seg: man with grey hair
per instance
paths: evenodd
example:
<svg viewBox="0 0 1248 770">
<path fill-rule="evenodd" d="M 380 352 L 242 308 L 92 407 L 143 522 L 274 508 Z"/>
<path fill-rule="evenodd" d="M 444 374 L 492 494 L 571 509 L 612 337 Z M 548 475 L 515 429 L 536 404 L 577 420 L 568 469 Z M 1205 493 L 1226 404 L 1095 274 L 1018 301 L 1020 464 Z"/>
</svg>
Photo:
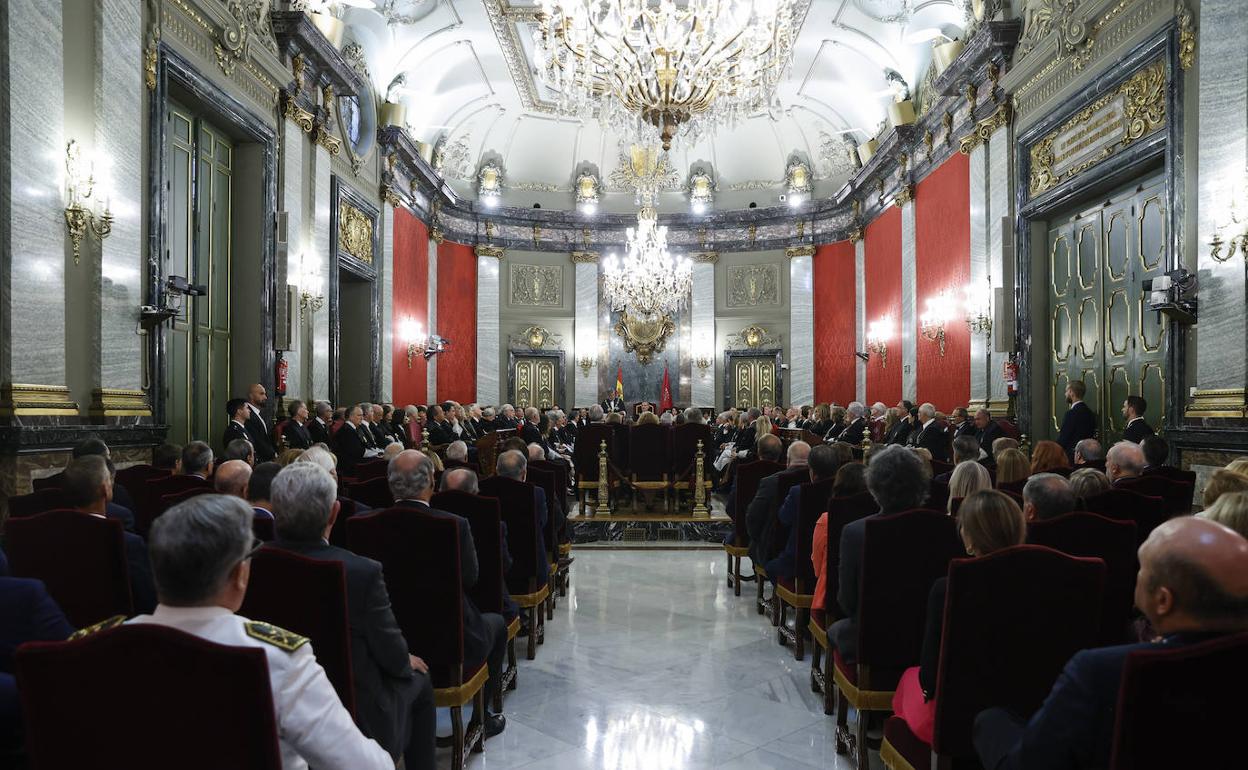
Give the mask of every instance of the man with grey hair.
<svg viewBox="0 0 1248 770">
<path fill-rule="evenodd" d="M 340 509 L 336 482 L 325 469 L 314 463 L 294 463 L 281 470 L 270 486 L 277 538 L 273 546 L 308 558 L 342 563 L 346 580 L 348 617 L 357 719 L 362 731 L 382 745 L 396 761 L 402 756 L 409 768 L 435 769 L 435 713 L 432 687 L 425 662 L 410 652 L 393 612 L 380 563 L 329 544 L 327 538 Z"/>
<path fill-rule="evenodd" d="M 388 483 L 397 507 L 406 509 L 412 515 L 450 519 L 456 523 L 459 534 L 461 575 L 463 594 L 463 624 L 465 667 L 472 668 L 484 661 L 488 664 L 489 677 L 485 685 L 486 714 L 483 727 L 488 738 L 505 730 L 506 721 L 502 714 L 489 714 L 494 691 L 501 679 L 507 640 L 506 624 L 501 614 L 480 612 L 468 597 L 468 592 L 477 584 L 479 569 L 471 528 L 467 520 L 452 513 L 432 508 L 429 502 L 433 494 L 434 467 L 430 458 L 417 450 L 405 450 L 390 461 L 387 474 Z"/>
<path fill-rule="evenodd" d="M 974 435 L 960 435 L 953 439 L 952 443 L 953 453 L 953 461 L 955 465 L 965 462 L 975 462 L 979 460 L 980 448 L 978 441 Z M 952 470 L 935 476 L 933 480 L 946 484 L 950 482 L 952 475 Z"/>
<path fill-rule="evenodd" d="M 1073 464 L 1077 466 L 1084 465 L 1095 467 L 1103 467 L 1105 463 L 1105 452 L 1099 441 L 1093 438 L 1087 438 L 1078 442 L 1075 447 L 1073 459 Z"/>
<path fill-rule="evenodd" d="M 593 404 L 588 411 L 588 415 L 591 422 L 596 423 L 602 422 L 604 416 L 604 412 L 602 406 L 598 404 Z"/>
<path fill-rule="evenodd" d="M 750 537 L 750 557 L 756 564 L 763 565 L 770 551 L 771 538 L 775 517 L 783 501 L 779 496 L 779 484 L 783 473 L 803 470 L 807 468 L 811 447 L 807 442 L 799 440 L 790 443 L 786 456 L 787 465 L 786 471 L 765 476 L 760 482 L 754 497 L 749 503 L 745 512 L 746 520 L 746 528 Z M 766 444 L 771 444 L 765 439 L 776 438 L 773 433 L 759 440 L 760 459 L 771 459 L 761 456 Z"/>
<path fill-rule="evenodd" d="M 234 614 L 241 608 L 247 590 L 253 544 L 252 511 L 244 501 L 228 496 L 208 494 L 197 496 L 172 507 L 153 522 L 150 539 L 150 555 L 160 602 L 153 613 L 128 620 L 132 624 L 153 624 L 174 628 L 218 644 L 263 649 L 266 659 L 283 768 L 371 768 L 375 770 L 393 770 L 394 762 L 382 747 L 361 733 L 316 659 L 307 638 Z"/>
<path fill-rule="evenodd" d="M 837 602 L 845 612 L 845 617 L 832 624 L 828 629 L 829 640 L 833 641 L 845 662 L 851 665 L 856 664 L 857 628 L 859 604 L 859 591 L 866 522 L 874 517 L 905 511 L 922 506 L 929 493 L 930 474 L 927 463 L 905 447 L 890 444 L 871 457 L 866 476 L 867 487 L 880 509 L 879 513 L 852 522 L 843 528 L 839 547 L 840 561 L 838 572 L 839 580 Z"/>
<path fill-rule="evenodd" d="M 705 424 L 705 418 L 701 409 L 692 406 L 685 409 L 683 413 L 687 424 Z"/>
<path fill-rule="evenodd" d="M 542 415 L 536 407 L 529 407 L 524 410 L 524 421 L 518 430 L 518 435 L 528 444 L 534 443 L 543 444 L 543 437 L 538 425 Z"/>
<path fill-rule="evenodd" d="M 252 472 L 252 467 L 243 460 L 231 459 L 221 464 L 217 469 L 213 479 L 214 490 L 218 493 L 237 497 L 241 499 L 247 499 L 247 488 Z"/>
<path fill-rule="evenodd" d="M 479 482 L 477 474 L 469 468 L 450 468 L 441 476 L 440 491 L 460 491 L 474 495 L 479 494 Z"/>
<path fill-rule="evenodd" d="M 499 427 L 503 429 L 518 427 L 520 421 L 516 418 L 515 407 L 510 404 L 504 404 L 501 408 L 499 412 L 498 422 L 500 423 Z"/>
<path fill-rule="evenodd" d="M 361 420 L 358 426 L 360 436 L 365 445 L 366 449 L 380 449 L 376 436 L 373 430 L 374 410 L 374 405 L 369 402 L 362 402 L 358 406 L 361 412 Z"/>
<path fill-rule="evenodd" d="M 235 460 L 244 461 L 247 465 L 251 466 L 255 464 L 255 453 L 254 446 L 248 439 L 242 438 L 238 438 L 230 441 L 226 446 L 222 459 L 225 461 Z"/>
<path fill-rule="evenodd" d="M 665 412 L 660 415 L 659 419 L 661 424 L 668 427 L 671 427 L 673 423 L 673 415 L 669 412 Z"/>
<path fill-rule="evenodd" d="M 1028 522 L 1055 518 L 1076 509 L 1076 499 L 1069 481 L 1063 476 L 1053 473 L 1038 473 L 1029 477 L 1022 492 L 1024 502 L 1023 511 Z"/>
<path fill-rule="evenodd" d="M 1110 448 L 1106 457 L 1106 473 L 1115 486 L 1120 486 L 1121 480 L 1139 477 L 1147 464 L 1139 444 L 1128 441 L 1119 441 Z"/>
<path fill-rule="evenodd" d="M 466 443 L 461 440 L 457 440 L 450 443 L 446 449 L 446 458 L 448 462 L 466 463 L 468 456 L 468 448 Z"/>
<path fill-rule="evenodd" d="M 330 427 L 333 417 L 333 407 L 329 402 L 321 400 L 315 402 L 313 409 L 314 417 L 308 421 L 306 426 L 312 443 L 323 443 L 328 444 L 330 440 Z"/>
<path fill-rule="evenodd" d="M 918 426 L 910 432 L 907 443 L 912 446 L 926 448 L 931 454 L 932 460 L 944 463 L 948 462 L 950 458 L 950 440 L 945 425 L 936 419 L 936 409 L 932 403 L 923 403 L 918 408 Z"/>
<path fill-rule="evenodd" d="M 193 476 L 206 480 L 211 476 L 214 468 L 214 455 L 212 449 L 207 443 L 200 441 L 192 441 L 185 446 L 182 452 L 182 469 L 184 475 Z"/>
<path fill-rule="evenodd" d="M 845 427 L 836 438 L 836 441 L 856 446 L 861 444 L 867 429 L 867 424 L 864 416 L 865 408 L 861 402 L 851 401 L 846 408 L 848 422 Z"/>
<path fill-rule="evenodd" d="M 544 536 L 549 520 L 548 502 L 544 490 L 538 485 L 527 482 L 528 461 L 522 452 L 515 450 L 509 450 L 500 454 L 496 462 L 496 472 L 500 476 L 529 484 L 533 491 L 533 505 L 538 517 L 538 526 L 536 535 L 537 547 L 537 561 L 539 576 L 544 578 L 548 575 L 549 567 L 544 541 Z M 530 445 L 528 451 L 533 453 L 535 445 Z M 538 451 L 542 448 L 537 446 Z"/>
</svg>

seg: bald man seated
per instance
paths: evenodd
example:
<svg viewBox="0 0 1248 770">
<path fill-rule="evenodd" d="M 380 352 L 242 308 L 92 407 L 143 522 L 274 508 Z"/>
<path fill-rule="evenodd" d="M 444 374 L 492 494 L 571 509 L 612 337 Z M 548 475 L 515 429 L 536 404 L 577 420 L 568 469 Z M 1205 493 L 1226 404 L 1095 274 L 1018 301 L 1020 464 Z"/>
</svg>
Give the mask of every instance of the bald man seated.
<svg viewBox="0 0 1248 770">
<path fill-rule="evenodd" d="M 1156 528 L 1139 550 L 1140 565 L 1134 599 L 1160 637 L 1157 641 L 1085 650 L 1071 658 L 1041 708 L 1027 722 L 1002 708 L 991 708 L 979 713 L 974 726 L 974 743 L 985 770 L 1022 770 L 1026 768 L 1105 768 L 1109 766 L 1120 682 L 1127 655 L 1138 650 L 1176 647 L 1248 630 L 1248 540 L 1222 525 L 1191 516 L 1171 520 Z"/>
</svg>

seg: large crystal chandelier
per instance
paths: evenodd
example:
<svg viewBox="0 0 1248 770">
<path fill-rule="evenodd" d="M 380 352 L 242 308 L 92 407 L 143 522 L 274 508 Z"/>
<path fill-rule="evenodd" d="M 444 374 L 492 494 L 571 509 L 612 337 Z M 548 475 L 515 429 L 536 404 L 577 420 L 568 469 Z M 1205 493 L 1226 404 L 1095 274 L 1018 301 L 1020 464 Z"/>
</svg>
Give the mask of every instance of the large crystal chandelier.
<svg viewBox="0 0 1248 770">
<path fill-rule="evenodd" d="M 647 142 L 660 141 L 667 150 L 677 132 L 696 142 L 698 136 L 772 106 L 775 88 L 790 63 L 797 23 L 792 0 L 640 0 L 539 0 L 538 26 L 534 34 L 536 64 L 540 77 L 556 96 L 561 112 L 575 116 L 597 113 L 606 124 Z"/>
</svg>

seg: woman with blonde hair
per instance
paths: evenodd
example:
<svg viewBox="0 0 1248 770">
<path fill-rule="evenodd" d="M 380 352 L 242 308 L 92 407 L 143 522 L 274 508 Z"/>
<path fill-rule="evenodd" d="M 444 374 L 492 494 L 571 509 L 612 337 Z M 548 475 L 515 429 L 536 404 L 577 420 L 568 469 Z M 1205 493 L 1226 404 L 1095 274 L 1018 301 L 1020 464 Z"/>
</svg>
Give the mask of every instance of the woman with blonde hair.
<svg viewBox="0 0 1248 770">
<path fill-rule="evenodd" d="M 1230 492 L 1220 495 L 1214 503 L 1197 515 L 1228 527 L 1248 538 L 1248 492 Z"/>
<path fill-rule="evenodd" d="M 770 419 L 765 416 L 761 416 L 754 421 L 755 435 L 755 444 L 757 444 L 757 440 L 763 436 L 773 432 L 773 425 Z"/>
<path fill-rule="evenodd" d="M 1242 457 L 1233 461 L 1226 466 L 1226 469 L 1239 475 L 1248 476 L 1248 457 Z"/>
<path fill-rule="evenodd" d="M 637 426 L 650 425 L 656 425 L 660 424 L 660 421 L 656 414 L 648 411 L 641 414 L 636 423 Z"/>
<path fill-rule="evenodd" d="M 1211 473 L 1205 486 L 1202 499 L 1203 508 L 1209 508 L 1217 501 L 1220 496 L 1227 493 L 1248 491 L 1248 476 L 1242 476 L 1227 468 L 1216 469 Z"/>
<path fill-rule="evenodd" d="M 952 515 L 955 499 L 960 498 L 964 499 L 979 491 L 992 488 L 992 480 L 986 468 L 978 462 L 962 462 L 956 466 L 950 478 L 949 487 L 949 497 L 947 511 Z"/>
<path fill-rule="evenodd" d="M 1025 479 L 1029 476 L 1029 465 L 1026 457 L 1020 449 L 1007 449 L 996 455 L 996 484 L 999 489 L 1002 484 L 1019 481 Z"/>
<path fill-rule="evenodd" d="M 1085 500 L 1112 488 L 1112 484 L 1105 473 L 1097 469 L 1091 468 L 1080 468 L 1072 473 L 1069 480 L 1076 498 Z"/>
<path fill-rule="evenodd" d="M 1068 470 L 1071 466 L 1064 450 L 1061 445 L 1054 441 L 1045 440 L 1038 442 L 1033 450 L 1030 471 L 1031 475 L 1047 472 L 1053 472 L 1059 470 Z"/>
<path fill-rule="evenodd" d="M 934 582 L 929 593 L 925 630 L 919 666 L 906 669 L 899 682 L 892 703 L 894 713 L 904 719 L 911 730 L 919 739 L 931 742 L 936 704 L 934 699 L 939 661 L 947 581 L 943 576 Z M 1012 498 L 997 490 L 985 489 L 973 493 L 965 499 L 959 511 L 958 528 L 968 556 L 979 557 L 1022 544 L 1026 534 L 1026 524 L 1022 510 Z M 963 463 L 957 467 L 969 466 L 974 463 Z"/>
</svg>

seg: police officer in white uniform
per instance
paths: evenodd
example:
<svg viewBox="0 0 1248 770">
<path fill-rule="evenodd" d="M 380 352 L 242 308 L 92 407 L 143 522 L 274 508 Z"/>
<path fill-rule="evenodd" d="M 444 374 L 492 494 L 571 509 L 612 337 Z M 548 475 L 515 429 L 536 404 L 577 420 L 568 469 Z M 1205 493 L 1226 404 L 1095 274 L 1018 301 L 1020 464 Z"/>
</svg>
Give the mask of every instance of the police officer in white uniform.
<svg viewBox="0 0 1248 770">
<path fill-rule="evenodd" d="M 253 542 L 251 508 L 240 499 L 218 495 L 201 495 L 171 508 L 153 523 L 148 546 L 160 603 L 153 614 L 134 617 L 130 623 L 151 623 L 175 628 L 214 642 L 235 646 L 258 647 L 266 652 L 284 769 L 303 770 L 310 765 L 320 770 L 339 768 L 354 770 L 393 770 L 395 763 L 384 749 L 359 731 L 315 657 L 307 639 L 269 624 L 253 621 L 234 614 L 241 607 L 247 588 Z"/>
</svg>

